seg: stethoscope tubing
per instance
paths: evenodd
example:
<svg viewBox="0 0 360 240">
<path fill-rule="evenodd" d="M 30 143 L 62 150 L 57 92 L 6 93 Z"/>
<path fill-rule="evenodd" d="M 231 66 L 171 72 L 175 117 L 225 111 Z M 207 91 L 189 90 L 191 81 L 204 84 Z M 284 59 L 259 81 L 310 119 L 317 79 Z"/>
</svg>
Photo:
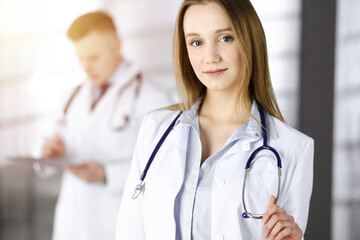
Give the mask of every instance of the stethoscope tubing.
<svg viewBox="0 0 360 240">
<path fill-rule="evenodd" d="M 114 104 L 111 111 L 111 117 L 110 115 L 108 124 L 110 129 L 115 132 L 120 131 L 121 131 L 126 128 L 130 118 L 132 117 L 138 97 L 139 97 L 140 88 L 142 83 L 142 77 L 140 73 L 139 72 L 136 76 L 131 79 L 118 90 L 116 94 L 116 102 L 120 99 L 123 94 L 125 90 L 129 88 L 135 83 L 136 85 L 134 88 L 134 90 L 131 109 L 128 113 L 123 115 L 123 117 L 124 123 L 118 126 L 114 126 L 113 122 L 114 120 L 115 113 L 117 106 L 114 102 Z"/>
<path fill-rule="evenodd" d="M 267 145 L 267 134 L 265 114 L 262 105 L 258 104 L 261 120 L 262 133 L 263 141 L 263 145 L 256 149 L 250 156 L 246 164 L 245 169 L 243 184 L 242 193 L 242 199 L 244 212 L 241 216 L 245 219 L 250 218 L 261 219 L 264 214 L 258 214 L 250 213 L 247 209 L 245 201 L 245 193 L 246 181 L 247 175 L 251 168 L 252 161 L 259 152 L 263 150 L 268 150 L 272 152 L 275 156 L 277 160 L 278 174 L 278 187 L 276 199 L 277 200 L 279 195 L 281 184 L 281 167 L 282 169 L 281 159 L 277 151 L 273 148 Z M 136 199 L 142 191 L 145 185 L 145 179 L 148 171 L 158 151 L 165 140 L 175 125 L 176 122 L 183 112 L 180 111 L 175 118 L 171 123 L 159 141 L 156 145 L 142 173 L 140 179 L 139 183 L 136 185 L 132 199 Z"/>
<path fill-rule="evenodd" d="M 176 122 L 182 113 L 183 112 L 179 112 L 175 119 L 174 119 L 170 125 L 167 129 L 166 131 L 157 144 L 149 159 L 141 176 L 140 180 L 143 181 L 145 181 L 144 180 L 151 165 L 158 151 L 165 140 L 169 134 L 170 132 L 173 128 Z"/>
<path fill-rule="evenodd" d="M 140 177 L 140 181 L 136 186 L 134 193 L 132 197 L 134 199 L 136 199 L 141 192 L 144 186 L 144 181 L 148 171 L 158 151 L 165 140 L 173 128 L 176 122 L 181 115 L 182 113 L 182 111 L 180 111 L 172 122 L 167 129 L 155 147 Z"/>
<path fill-rule="evenodd" d="M 267 132 L 265 114 L 263 109 L 261 105 L 259 104 L 258 103 L 259 112 L 260 112 L 263 142 L 263 145 L 254 150 L 250 156 L 246 164 L 245 169 L 243 184 L 242 193 L 242 200 L 244 212 L 243 212 L 242 216 L 244 219 L 251 218 L 260 219 L 264 216 L 261 214 L 250 213 L 247 209 L 245 201 L 245 192 L 246 182 L 247 176 L 251 168 L 251 164 L 253 160 L 258 153 L 263 150 L 268 150 L 274 154 L 277 160 L 278 174 L 278 185 L 277 194 L 275 202 L 275 204 L 278 198 L 281 186 L 281 169 L 282 167 L 280 155 L 278 153 L 275 149 L 267 145 Z"/>
<path fill-rule="evenodd" d="M 134 109 L 135 109 L 136 102 L 139 96 L 140 89 L 142 84 L 142 77 L 141 73 L 138 73 L 127 82 L 118 90 L 117 89 L 116 97 L 115 101 L 118 101 L 126 89 L 129 89 L 135 82 L 136 86 L 134 88 L 134 93 L 133 95 L 131 111 L 127 114 L 123 114 L 124 122 L 120 125 L 115 127 L 112 123 L 114 120 L 115 112 L 117 108 L 117 106 L 114 102 L 114 104 L 111 110 L 111 115 L 109 118 L 108 124 L 110 129 L 115 132 L 121 131 L 126 128 L 130 118 L 132 117 Z M 68 100 L 63 110 L 63 114 L 61 120 L 58 122 L 64 125 L 66 124 L 66 119 L 67 113 L 73 101 L 79 92 L 83 84 L 81 84 L 77 86 L 76 87 L 71 95 Z"/>
</svg>

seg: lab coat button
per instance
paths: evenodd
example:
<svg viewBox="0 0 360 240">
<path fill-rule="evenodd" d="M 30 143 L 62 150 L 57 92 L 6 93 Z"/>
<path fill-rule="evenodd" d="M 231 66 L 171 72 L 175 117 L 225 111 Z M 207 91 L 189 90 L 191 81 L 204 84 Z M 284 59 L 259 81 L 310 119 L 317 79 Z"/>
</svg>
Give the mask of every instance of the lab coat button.
<svg viewBox="0 0 360 240">
<path fill-rule="evenodd" d="M 223 235 L 217 235 L 215 239 L 218 240 L 224 240 L 225 239 Z"/>
<path fill-rule="evenodd" d="M 223 186 L 225 184 L 225 180 L 224 179 L 221 179 L 217 180 L 217 185 L 219 186 Z"/>
</svg>

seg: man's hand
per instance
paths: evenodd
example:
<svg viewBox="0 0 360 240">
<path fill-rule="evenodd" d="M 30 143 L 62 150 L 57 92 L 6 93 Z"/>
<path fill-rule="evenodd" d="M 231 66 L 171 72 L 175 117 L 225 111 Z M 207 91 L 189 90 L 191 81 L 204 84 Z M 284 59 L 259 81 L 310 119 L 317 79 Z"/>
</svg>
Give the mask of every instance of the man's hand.
<svg viewBox="0 0 360 240">
<path fill-rule="evenodd" d="M 269 205 L 267 210 L 262 219 L 263 227 L 263 239 L 280 240 L 300 240 L 302 237 L 302 231 L 299 226 L 295 222 L 293 216 L 289 215 L 281 208 L 275 204 L 275 197 L 271 196 Z"/>
<path fill-rule="evenodd" d="M 72 173 L 83 180 L 89 183 L 102 182 L 104 182 L 106 178 L 105 174 L 105 170 L 103 166 L 100 164 L 93 162 L 88 162 L 77 165 L 71 165 L 69 164 L 64 166 L 64 169 Z"/>
<path fill-rule="evenodd" d="M 42 150 L 42 157 L 45 158 L 56 158 L 60 157 L 64 154 L 65 148 L 64 142 L 62 138 L 58 135 L 54 135 L 54 136 L 45 140 Z"/>
</svg>

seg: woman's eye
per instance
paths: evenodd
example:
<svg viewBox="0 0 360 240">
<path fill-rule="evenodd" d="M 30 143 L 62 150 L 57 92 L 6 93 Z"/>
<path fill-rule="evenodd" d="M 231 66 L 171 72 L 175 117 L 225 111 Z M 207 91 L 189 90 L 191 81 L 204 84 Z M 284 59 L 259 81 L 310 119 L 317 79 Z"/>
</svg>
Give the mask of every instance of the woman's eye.
<svg viewBox="0 0 360 240">
<path fill-rule="evenodd" d="M 220 41 L 223 42 L 228 42 L 234 39 L 232 38 L 234 37 L 228 36 L 224 36 L 222 37 L 221 37 Z"/>
<path fill-rule="evenodd" d="M 197 46 L 203 45 L 202 44 L 202 42 L 198 40 L 194 40 L 196 41 L 192 41 L 191 44 L 191 45 L 196 47 Z"/>
</svg>

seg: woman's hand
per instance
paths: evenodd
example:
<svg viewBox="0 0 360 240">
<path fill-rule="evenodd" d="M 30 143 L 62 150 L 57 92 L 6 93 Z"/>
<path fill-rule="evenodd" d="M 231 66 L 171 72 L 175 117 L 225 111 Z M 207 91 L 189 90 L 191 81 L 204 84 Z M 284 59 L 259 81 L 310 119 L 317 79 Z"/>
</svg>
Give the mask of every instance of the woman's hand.
<svg viewBox="0 0 360 240">
<path fill-rule="evenodd" d="M 262 219 L 263 229 L 263 239 L 280 240 L 301 240 L 302 236 L 302 231 L 292 216 L 287 214 L 282 208 L 275 204 L 275 197 L 271 196 L 269 205 L 267 210 Z"/>
</svg>

